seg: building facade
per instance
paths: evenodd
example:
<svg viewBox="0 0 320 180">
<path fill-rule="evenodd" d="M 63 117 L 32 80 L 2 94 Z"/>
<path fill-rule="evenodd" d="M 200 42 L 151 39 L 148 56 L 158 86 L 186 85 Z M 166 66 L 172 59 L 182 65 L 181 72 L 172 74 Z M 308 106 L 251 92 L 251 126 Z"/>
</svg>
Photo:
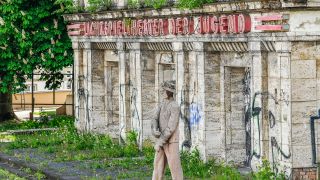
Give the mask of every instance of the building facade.
<svg viewBox="0 0 320 180">
<path fill-rule="evenodd" d="M 46 81 L 40 79 L 40 78 L 41 70 L 33 72 L 38 75 L 33 75 L 33 83 L 34 99 L 35 107 L 53 107 L 58 106 L 54 104 L 64 104 L 66 101 L 68 95 L 72 95 L 72 67 L 65 67 L 61 72 L 63 75 L 63 79 L 59 87 L 54 92 L 46 87 Z M 27 89 L 19 93 L 12 95 L 13 108 L 19 110 L 23 109 L 23 110 L 32 108 L 32 80 L 27 80 L 25 84 Z"/>
<path fill-rule="evenodd" d="M 206 5 L 201 9 L 189 10 L 181 10 L 173 8 L 165 8 L 161 10 L 118 10 L 102 12 L 64 15 L 69 24 L 68 29 L 73 43 L 75 74 L 75 103 L 76 125 L 79 130 L 108 134 L 116 138 L 125 139 L 126 133 L 131 130 L 138 132 L 140 145 L 147 139 L 152 139 L 150 124 L 154 110 L 162 99 L 160 84 L 166 80 L 176 80 L 176 99 L 181 107 L 181 112 L 179 128 L 181 149 L 198 148 L 204 160 L 213 157 L 256 169 L 263 159 L 269 160 L 274 171 L 284 171 L 288 177 L 304 177 L 315 178 L 320 136 L 318 123 L 320 103 L 320 1 L 313 0 L 306 2 L 260 1 L 215 3 Z"/>
</svg>

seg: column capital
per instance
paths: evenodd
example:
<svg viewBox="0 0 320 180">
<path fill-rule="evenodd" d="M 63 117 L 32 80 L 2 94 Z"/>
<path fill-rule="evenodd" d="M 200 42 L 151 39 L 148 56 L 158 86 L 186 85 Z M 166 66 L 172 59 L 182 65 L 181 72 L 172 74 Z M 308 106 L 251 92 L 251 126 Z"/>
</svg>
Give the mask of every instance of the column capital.
<svg viewBox="0 0 320 180">
<path fill-rule="evenodd" d="M 131 51 L 132 50 L 136 50 L 135 51 L 141 50 L 141 43 L 130 43 L 131 48 L 130 46 Z"/>
<path fill-rule="evenodd" d="M 116 42 L 117 47 L 116 47 L 118 51 L 124 51 L 125 49 L 125 43 L 121 42 Z"/>
<path fill-rule="evenodd" d="M 72 41 L 72 49 L 75 50 L 79 50 L 80 49 L 79 42 L 78 41 L 74 41 L 73 43 Z"/>
<path fill-rule="evenodd" d="M 249 41 L 248 44 L 248 49 L 249 53 L 256 54 L 260 54 L 262 50 L 261 43 L 260 41 Z"/>
<path fill-rule="evenodd" d="M 181 42 L 172 42 L 173 51 L 183 51 L 183 43 Z"/>
<path fill-rule="evenodd" d="M 90 42 L 84 42 L 84 49 L 89 50 L 91 50 L 92 46 L 92 43 Z"/>
<path fill-rule="evenodd" d="M 192 43 L 193 49 L 193 51 L 204 51 L 204 43 L 202 42 L 194 42 Z"/>
<path fill-rule="evenodd" d="M 280 52 L 285 53 L 291 52 L 291 42 L 287 41 L 283 42 L 275 42 L 275 48 L 276 52 Z"/>
</svg>

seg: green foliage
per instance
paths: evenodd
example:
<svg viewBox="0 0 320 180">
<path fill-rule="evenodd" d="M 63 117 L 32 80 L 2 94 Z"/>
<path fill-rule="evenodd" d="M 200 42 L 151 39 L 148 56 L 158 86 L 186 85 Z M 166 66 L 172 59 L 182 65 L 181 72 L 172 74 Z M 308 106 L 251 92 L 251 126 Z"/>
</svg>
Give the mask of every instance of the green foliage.
<svg viewBox="0 0 320 180">
<path fill-rule="evenodd" d="M 82 5 L 81 7 L 80 0 L 75 0 L 77 1 L 71 0 L 56 0 L 55 3 L 56 4 L 60 6 L 60 9 L 59 9 L 55 12 L 60 13 L 71 13 L 84 12 L 84 9 Z"/>
<path fill-rule="evenodd" d="M 53 116 L 52 120 L 48 121 L 38 121 L 30 120 L 21 122 L 11 121 L 6 122 L 2 123 L 1 124 L 0 128 L 0 132 L 9 130 L 24 129 L 34 129 L 39 128 L 58 127 L 67 127 L 72 128 L 74 125 L 74 118 L 70 116 Z"/>
<path fill-rule="evenodd" d="M 15 180 L 25 180 L 25 178 L 21 178 L 14 174 L 10 173 L 10 172 L 3 169 L 0 169 L 0 179 L 8 179 L 12 180 L 10 179 Z"/>
<path fill-rule="evenodd" d="M 61 14 L 65 12 L 65 7 L 71 7 L 71 0 L 58 1 L 52 0 L 11 0 L 9 1 L 0 1 L 0 89 L 0 93 L 4 93 L 8 92 L 13 93 L 19 92 L 25 89 L 25 82 L 27 78 L 31 78 L 31 74 L 35 70 L 43 69 L 43 73 L 52 74 L 47 76 L 43 74 L 41 79 L 48 81 L 46 85 L 48 89 L 56 88 L 61 81 L 61 68 L 72 65 L 72 53 L 71 42 L 67 34 L 66 25 Z"/>
<path fill-rule="evenodd" d="M 130 144 L 136 145 L 137 143 L 137 141 L 138 133 L 134 131 L 130 131 L 125 135 L 127 135 L 126 139 L 127 137 L 127 143 Z"/>
<path fill-rule="evenodd" d="M 160 9 L 166 6 L 171 5 L 171 1 L 165 0 L 143 0 L 145 1 L 137 0 L 128 0 L 128 8 L 131 9 L 139 9 L 145 7 L 150 7 L 156 9 Z M 177 6 L 182 9 L 190 9 L 199 8 L 203 5 L 207 3 L 212 3 L 216 1 L 214 0 L 179 0 Z"/>
<path fill-rule="evenodd" d="M 74 126 L 74 118 L 63 116 L 54 116 L 53 119 L 47 122 L 26 121 L 15 126 L 6 126 L 12 129 L 19 128 L 24 129 L 50 127 L 56 127 L 61 128 L 57 131 L 53 132 L 41 132 L 30 135 L 18 135 L 12 138 L 15 140 L 7 146 L 8 149 L 31 148 L 39 148 L 49 153 L 55 152 L 53 150 L 57 151 L 56 160 L 61 161 L 90 159 L 94 159 L 122 157 L 135 157 L 141 155 L 136 142 L 137 140 L 137 133 L 133 132 L 128 133 L 128 144 L 124 145 L 121 145 L 114 141 L 107 135 L 102 135 L 86 133 L 78 133 Z M 0 137 L 0 139 L 6 138 L 8 137 Z"/>
<path fill-rule="evenodd" d="M 137 9 L 141 8 L 142 4 L 140 0 L 128 0 L 127 4 L 128 2 L 128 8 L 131 9 Z"/>
<path fill-rule="evenodd" d="M 216 1 L 214 0 L 179 0 L 178 3 L 178 7 L 184 9 L 192 9 L 201 7 L 202 5 L 208 3 L 212 3 Z"/>
<path fill-rule="evenodd" d="M 237 180 L 242 178 L 239 172 L 234 168 L 230 166 L 220 163 L 213 159 L 208 161 L 209 162 L 204 163 L 201 158 L 198 150 L 195 150 L 191 152 L 181 152 L 181 160 L 183 169 L 185 176 L 190 177 L 203 178 L 207 178 L 215 176 L 215 177 L 219 177 L 219 179 L 230 179 Z"/>
<path fill-rule="evenodd" d="M 137 141 L 138 133 L 134 131 L 129 131 L 127 134 L 127 144 L 124 148 L 124 156 L 127 157 L 133 157 L 138 156 L 140 151 L 139 150 L 137 143 Z"/>
<path fill-rule="evenodd" d="M 266 160 L 265 159 L 262 161 L 262 165 L 259 167 L 258 168 L 258 172 L 252 174 L 253 179 L 258 180 L 285 180 L 285 174 L 283 173 L 276 174 L 271 168 L 270 163 Z"/>
<path fill-rule="evenodd" d="M 88 1 L 90 5 L 88 8 L 88 11 L 93 12 L 101 11 L 105 10 L 109 10 L 111 8 L 112 4 L 112 0 L 90 0 Z"/>
<path fill-rule="evenodd" d="M 145 0 L 144 2 L 146 7 L 153 7 L 155 9 L 159 9 L 167 5 L 168 5 L 168 1 L 166 0 Z"/>
<path fill-rule="evenodd" d="M 157 9 L 163 8 L 164 7 L 168 5 L 168 0 L 143 0 L 145 1 L 137 0 L 128 0 L 128 8 L 131 9 L 138 9 L 146 7 Z"/>
</svg>

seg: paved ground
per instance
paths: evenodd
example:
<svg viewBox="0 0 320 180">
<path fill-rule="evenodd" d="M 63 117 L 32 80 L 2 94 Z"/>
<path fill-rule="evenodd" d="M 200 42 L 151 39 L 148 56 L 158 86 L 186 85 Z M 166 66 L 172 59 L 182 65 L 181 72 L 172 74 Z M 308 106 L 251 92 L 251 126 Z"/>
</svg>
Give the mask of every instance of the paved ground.
<svg viewBox="0 0 320 180">
<path fill-rule="evenodd" d="M 0 168 L 4 168 L 9 171 L 21 177 L 25 177 L 28 179 L 34 179 L 34 176 L 29 175 L 20 169 L 29 169 L 29 174 L 41 173 L 45 175 L 47 179 L 75 180 L 98 179 L 119 179 L 119 175 L 125 173 L 127 174 L 139 172 L 146 172 L 151 171 L 150 167 L 137 167 L 129 171 L 120 167 L 116 167 L 102 168 L 96 165 L 102 164 L 106 164 L 107 160 L 97 161 L 99 160 L 87 160 L 71 161 L 63 162 L 55 161 L 53 154 L 40 152 L 36 149 L 18 149 L 6 154 L 0 152 Z M 137 179 L 133 177 L 131 177 L 123 177 L 120 179 Z M 150 177 L 139 177 L 139 179 L 150 179 Z"/>
<path fill-rule="evenodd" d="M 25 110 L 14 110 L 15 113 L 18 118 L 22 120 L 28 120 L 30 116 L 31 110 L 32 109 L 27 109 Z M 42 108 L 42 111 L 53 111 L 57 109 L 59 107 L 52 107 L 48 108 Z M 39 108 L 35 108 L 35 112 L 41 112 L 41 109 Z M 39 115 L 34 115 L 34 117 L 39 117 Z"/>
</svg>

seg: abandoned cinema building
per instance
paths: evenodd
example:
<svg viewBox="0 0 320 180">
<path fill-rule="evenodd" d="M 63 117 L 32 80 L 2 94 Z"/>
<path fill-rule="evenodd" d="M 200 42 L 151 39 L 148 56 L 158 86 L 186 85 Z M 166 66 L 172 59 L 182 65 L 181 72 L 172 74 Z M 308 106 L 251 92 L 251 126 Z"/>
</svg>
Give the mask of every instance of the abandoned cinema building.
<svg viewBox="0 0 320 180">
<path fill-rule="evenodd" d="M 320 119 L 320 45 L 320 0 L 297 1 L 276 1 L 220 2 L 205 5 L 202 9 L 182 10 L 170 7 L 159 10 L 127 10 L 119 9 L 96 13 L 82 13 L 65 15 L 65 19 L 68 23 L 68 32 L 73 43 L 75 76 L 75 103 L 76 125 L 79 130 L 108 134 L 115 138 L 125 139 L 126 133 L 131 130 L 137 131 L 140 145 L 147 139 L 152 139 L 150 126 L 153 110 L 162 99 L 160 84 L 166 80 L 176 80 L 176 99 L 181 107 L 180 126 L 179 124 L 181 149 L 190 148 L 198 148 L 204 160 L 213 157 L 226 161 L 254 168 L 265 159 L 270 161 L 275 171 L 285 171 L 288 177 L 315 177 L 320 156 Z M 122 7 L 126 2 L 119 1 Z"/>
</svg>

